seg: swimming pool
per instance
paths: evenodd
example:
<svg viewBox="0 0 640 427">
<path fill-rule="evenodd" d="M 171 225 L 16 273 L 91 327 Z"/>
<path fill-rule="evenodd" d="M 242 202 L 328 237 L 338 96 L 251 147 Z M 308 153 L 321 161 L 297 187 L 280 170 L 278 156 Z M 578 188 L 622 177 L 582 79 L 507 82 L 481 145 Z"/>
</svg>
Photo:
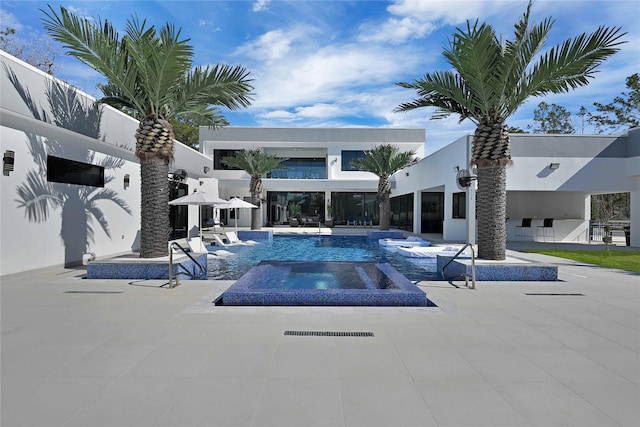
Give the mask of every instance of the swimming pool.
<svg viewBox="0 0 640 427">
<path fill-rule="evenodd" d="M 262 261 L 328 261 L 369 262 L 387 263 L 411 281 L 424 280 L 437 280 L 436 259 L 414 259 L 405 257 L 381 248 L 376 240 L 371 240 L 364 236 L 274 236 L 273 241 L 265 241 L 255 245 L 227 246 L 223 248 L 235 253 L 231 256 L 208 260 L 208 279 L 217 280 L 237 280 L 251 269 Z M 221 249 L 216 246 L 209 246 L 210 250 Z"/>
<path fill-rule="evenodd" d="M 429 305 L 427 294 L 388 264 L 372 262 L 320 261 L 262 261 L 243 276 L 234 284 L 215 302 L 219 305 L 249 305 L 322 306 L 417 306 L 424 307 Z"/>
</svg>

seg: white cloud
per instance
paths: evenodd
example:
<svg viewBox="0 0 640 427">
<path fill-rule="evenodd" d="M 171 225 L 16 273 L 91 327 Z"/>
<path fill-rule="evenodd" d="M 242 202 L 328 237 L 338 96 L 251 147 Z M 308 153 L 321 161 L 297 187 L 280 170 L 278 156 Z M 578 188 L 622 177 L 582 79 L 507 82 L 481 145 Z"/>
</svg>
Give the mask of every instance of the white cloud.
<svg viewBox="0 0 640 427">
<path fill-rule="evenodd" d="M 246 56 L 259 62 L 265 62 L 268 64 L 280 59 L 290 52 L 294 43 L 302 44 L 301 42 L 306 41 L 311 34 L 315 33 L 315 29 L 307 27 L 299 27 L 287 31 L 279 29 L 266 32 L 255 40 L 247 43 L 236 50 L 235 55 Z"/>
<path fill-rule="evenodd" d="M 294 107 L 344 99 L 362 91 L 366 91 L 366 87 L 373 85 L 392 85 L 396 78 L 397 74 L 417 60 L 414 56 L 406 52 L 372 46 L 366 47 L 355 45 L 335 45 L 324 47 L 312 52 L 301 52 L 294 48 L 278 61 L 256 71 L 256 89 L 257 95 L 255 105 L 260 108 Z"/>
<path fill-rule="evenodd" d="M 389 18 L 383 25 L 374 25 L 368 24 L 361 26 L 362 33 L 359 39 L 364 42 L 382 42 L 401 43 L 407 40 L 421 38 L 432 32 L 436 27 L 433 23 L 421 21 L 413 17 L 405 17 L 401 18 Z"/>
<path fill-rule="evenodd" d="M 24 27 L 18 20 L 15 15 L 4 9 L 0 7 L 0 17 L 1 29 L 10 28 L 14 29 L 18 34 Z"/>
<path fill-rule="evenodd" d="M 255 12 L 259 12 L 268 10 L 269 4 L 272 0 L 258 0 L 253 4 L 252 11 Z"/>
<path fill-rule="evenodd" d="M 479 0 L 451 0 L 447 1 L 405 0 L 398 0 L 386 8 L 391 16 L 383 23 L 368 22 L 360 27 L 361 32 L 360 40 L 365 41 L 401 43 L 409 40 L 423 38 L 439 28 L 448 25 L 456 26 L 470 20 L 485 17 L 491 13 L 496 14 L 503 13 L 507 10 L 513 10 L 514 6 L 523 7 L 524 5 L 519 2 Z"/>
</svg>

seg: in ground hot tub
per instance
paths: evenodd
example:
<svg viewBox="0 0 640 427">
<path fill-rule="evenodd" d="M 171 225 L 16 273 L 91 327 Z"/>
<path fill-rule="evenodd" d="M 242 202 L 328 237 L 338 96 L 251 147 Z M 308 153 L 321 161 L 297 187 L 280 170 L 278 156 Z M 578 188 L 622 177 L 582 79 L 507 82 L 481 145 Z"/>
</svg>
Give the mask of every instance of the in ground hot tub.
<svg viewBox="0 0 640 427">
<path fill-rule="evenodd" d="M 303 261 L 263 261 L 246 273 L 222 295 L 220 303 L 224 305 L 276 305 L 299 306 L 430 306 L 426 293 L 389 265 L 385 263 L 367 262 Z"/>
</svg>

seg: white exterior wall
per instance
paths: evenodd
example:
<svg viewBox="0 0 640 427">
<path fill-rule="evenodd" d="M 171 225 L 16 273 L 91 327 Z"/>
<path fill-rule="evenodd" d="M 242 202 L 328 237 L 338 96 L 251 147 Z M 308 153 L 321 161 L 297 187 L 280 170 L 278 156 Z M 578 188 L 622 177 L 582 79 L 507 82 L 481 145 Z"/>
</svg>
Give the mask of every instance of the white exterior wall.
<svg viewBox="0 0 640 427">
<path fill-rule="evenodd" d="M 57 102 L 55 96 L 46 98 L 50 88 L 69 88 L 66 84 L 1 51 L 0 58 L 3 65 L 0 69 L 0 153 L 10 150 L 15 152 L 14 172 L 0 177 L 0 275 L 85 261 L 91 252 L 98 258 L 129 252 L 139 248 L 140 209 L 140 168 L 134 152 L 137 121 L 107 106 L 103 106 L 100 135 L 97 139 L 54 125 L 65 102 Z M 38 177 L 46 184 L 46 167 L 41 171 L 30 147 L 40 150 L 44 160 L 47 154 L 87 163 L 87 153 L 94 152 L 93 165 L 107 157 L 123 161 L 121 166 L 105 170 L 105 188 L 74 185 L 61 185 L 62 191 L 57 193 L 65 199 L 59 207 L 50 206 L 47 218 L 29 218 L 17 192 L 20 187 L 36 188 L 28 183 L 29 177 Z M 83 207 L 65 223 L 80 227 L 90 226 L 93 230 L 93 241 L 83 242 L 73 238 L 79 234 L 73 229 L 62 231 L 62 206 L 70 207 L 74 196 L 78 195 L 85 200 L 91 199 L 104 190 L 113 191 L 112 196 L 96 199 L 95 206 L 103 215 L 110 233 L 110 238 L 91 214 L 85 216 Z M 210 160 L 196 151 L 177 142 L 176 147 L 176 162 L 170 169 L 184 169 L 188 171 L 190 188 L 199 187 L 199 178 L 205 178 L 204 166 L 210 166 Z M 36 119 L 19 93 L 20 85 L 23 93 L 29 94 L 39 115 L 46 114 L 48 122 Z M 80 259 L 65 259 L 65 242 L 76 249 L 75 253 L 87 253 Z M 78 91 L 71 91 L 86 105 L 90 105 L 94 99 Z M 197 225 L 197 210 L 189 208 L 190 225 Z M 130 214 L 114 203 L 113 198 L 121 199 L 129 208 Z M 217 191 L 217 181 L 208 177 L 208 187 L 212 192 Z M 47 194 L 37 189 L 30 200 Z M 129 175 L 129 188 L 124 188 L 124 175 Z M 17 77 L 18 87 L 10 79 L 11 71 Z M 82 128 L 82 120 L 76 120 L 75 130 Z"/>
</svg>

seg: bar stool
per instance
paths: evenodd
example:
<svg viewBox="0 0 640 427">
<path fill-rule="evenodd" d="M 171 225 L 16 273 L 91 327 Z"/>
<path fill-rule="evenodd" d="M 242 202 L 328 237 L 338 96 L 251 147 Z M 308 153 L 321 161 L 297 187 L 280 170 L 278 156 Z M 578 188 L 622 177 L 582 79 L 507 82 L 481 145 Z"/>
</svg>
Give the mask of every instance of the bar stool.
<svg viewBox="0 0 640 427">
<path fill-rule="evenodd" d="M 542 226 L 538 226 L 537 229 L 537 234 L 536 239 L 540 234 L 541 231 L 542 233 L 543 241 L 547 242 L 546 241 L 547 236 L 549 235 L 552 237 L 552 241 L 555 242 L 555 235 L 553 225 L 554 219 L 552 218 L 544 218 Z M 550 233 L 547 232 L 550 231 Z"/>
<path fill-rule="evenodd" d="M 532 234 L 531 224 L 532 222 L 532 218 L 523 218 L 522 221 L 521 225 L 515 227 L 516 229 L 515 240 L 518 240 L 518 237 L 522 237 L 524 241 L 527 236 L 527 229 L 528 231 L 528 235 L 530 239 L 533 239 Z"/>
</svg>

